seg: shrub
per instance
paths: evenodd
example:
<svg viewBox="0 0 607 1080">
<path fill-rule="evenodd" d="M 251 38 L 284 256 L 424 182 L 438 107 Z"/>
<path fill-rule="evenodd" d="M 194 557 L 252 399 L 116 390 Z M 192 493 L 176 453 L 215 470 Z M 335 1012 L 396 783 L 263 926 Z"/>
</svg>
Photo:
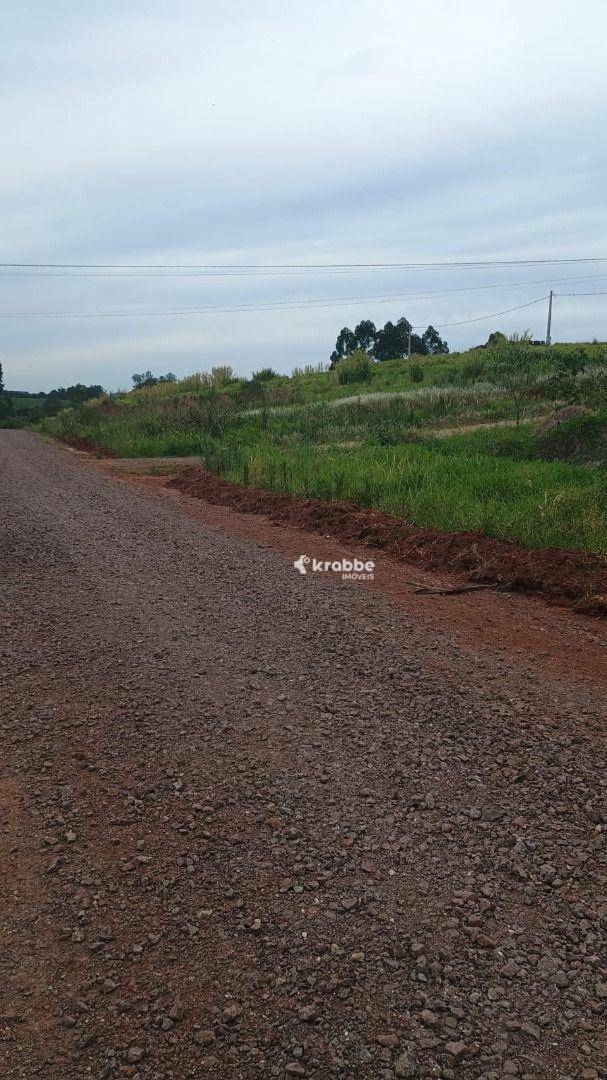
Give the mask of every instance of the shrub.
<svg viewBox="0 0 607 1080">
<path fill-rule="evenodd" d="M 446 386 L 456 386 L 460 380 L 460 367 L 451 363 L 443 368 L 443 381 Z"/>
<path fill-rule="evenodd" d="M 517 426 L 520 421 L 525 400 L 529 397 L 537 378 L 537 364 L 528 330 L 521 335 L 513 334 L 507 342 L 500 342 L 492 348 L 492 356 L 488 374 L 490 379 L 506 391 L 514 403 Z"/>
<path fill-rule="evenodd" d="M 607 462 L 607 414 L 579 414 L 574 407 L 568 410 L 562 410 L 560 415 L 569 414 L 562 422 L 540 432 L 536 444 L 537 456 L 552 459 L 580 460 L 604 467 Z"/>
<path fill-rule="evenodd" d="M 239 397 L 243 404 L 248 405 L 253 405 L 258 404 L 266 399 L 266 390 L 261 380 L 254 378 L 244 382 L 240 390 Z"/>
<path fill-rule="evenodd" d="M 353 352 L 338 363 L 335 369 L 337 381 L 340 385 L 359 383 L 369 383 L 373 377 L 374 371 L 374 363 L 370 356 L 363 350 L 359 349 Z"/>
<path fill-rule="evenodd" d="M 417 363 L 411 363 L 409 370 L 410 378 L 412 383 L 417 384 L 422 383 L 424 375 L 422 366 Z"/>
<path fill-rule="evenodd" d="M 466 382 L 475 382 L 481 379 L 485 375 L 486 369 L 486 362 L 481 358 L 474 358 L 464 362 L 461 369 L 462 379 Z"/>
<path fill-rule="evenodd" d="M 232 367 L 228 365 L 223 366 L 216 366 L 211 369 L 211 379 L 213 388 L 217 390 L 234 381 L 234 375 Z"/>
<path fill-rule="evenodd" d="M 583 400 L 596 408 L 603 409 L 607 407 L 607 367 L 603 365 L 594 365 L 586 368 L 578 377 L 578 382 Z"/>
<path fill-rule="evenodd" d="M 266 382 L 271 380 L 279 375 L 270 367 L 261 369 L 259 372 L 254 372 L 252 376 L 252 381 L 259 382 Z"/>
</svg>

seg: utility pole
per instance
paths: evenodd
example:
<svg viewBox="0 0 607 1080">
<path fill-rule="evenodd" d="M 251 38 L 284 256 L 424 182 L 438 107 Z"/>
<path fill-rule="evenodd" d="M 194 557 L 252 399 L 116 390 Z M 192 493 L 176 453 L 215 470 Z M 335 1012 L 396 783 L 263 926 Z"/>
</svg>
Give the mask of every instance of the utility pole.
<svg viewBox="0 0 607 1080">
<path fill-rule="evenodd" d="M 407 357 L 410 361 L 411 355 L 411 329 L 409 329 L 408 334 L 408 350 Z"/>
<path fill-rule="evenodd" d="M 551 325 L 552 315 L 553 295 L 553 291 L 551 288 L 549 296 L 548 318 L 547 322 L 546 341 L 546 345 L 551 345 Z"/>
</svg>

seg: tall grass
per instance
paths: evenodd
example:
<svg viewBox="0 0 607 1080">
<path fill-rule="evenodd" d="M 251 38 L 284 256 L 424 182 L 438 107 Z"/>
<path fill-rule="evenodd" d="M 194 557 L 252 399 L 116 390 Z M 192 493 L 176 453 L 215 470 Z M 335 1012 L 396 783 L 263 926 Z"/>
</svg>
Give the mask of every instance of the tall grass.
<svg viewBox="0 0 607 1080">
<path fill-rule="evenodd" d="M 412 445 L 395 449 L 366 447 L 353 452 L 331 450 L 324 453 L 300 447 L 282 454 L 268 447 L 229 449 L 224 447 L 209 455 L 209 465 L 229 480 L 326 500 L 350 500 L 360 506 L 377 508 L 421 525 L 433 526 L 444 531 L 474 531 L 519 542 L 530 547 L 582 548 L 607 556 L 607 475 L 580 467 L 544 462 L 521 462 L 482 455 L 458 456 L 445 454 L 435 447 Z"/>
<path fill-rule="evenodd" d="M 409 385 L 392 394 L 376 388 L 375 375 L 371 393 L 275 407 L 264 397 L 259 407 L 245 408 L 232 391 L 235 383 L 214 390 L 199 374 L 179 383 L 137 391 L 115 400 L 102 400 L 64 411 L 41 422 L 42 430 L 60 437 L 83 436 L 125 457 L 199 455 L 214 470 L 232 480 L 324 499 L 349 499 L 361 506 L 374 507 L 445 531 L 470 530 L 519 541 L 532 547 L 575 547 L 607 555 L 607 473 L 566 463 L 537 460 L 538 456 L 565 457 L 576 447 L 579 460 L 600 461 L 605 448 L 605 421 L 577 418 L 558 432 L 539 432 L 526 424 L 515 430 L 499 428 L 428 441 L 427 429 L 511 419 L 516 409 L 502 388 L 480 380 L 470 385 Z M 580 391 L 589 399 L 604 400 L 605 368 L 597 363 L 579 376 Z M 540 390 L 527 401 L 528 415 L 538 415 L 548 407 Z M 336 388 L 333 372 L 302 374 L 302 382 L 326 380 Z M 397 361 L 378 365 L 390 377 L 398 375 Z M 267 384 L 284 385 L 284 378 L 272 377 Z M 426 372 L 438 369 L 427 359 Z"/>
<path fill-rule="evenodd" d="M 222 395 L 154 395 L 155 387 L 131 394 L 114 403 L 90 403 L 76 410 L 66 410 L 42 423 L 44 430 L 57 435 L 83 435 L 95 442 L 106 444 L 122 456 L 140 456 L 152 453 L 190 454 L 205 443 L 206 437 L 249 443 L 267 442 L 276 445 L 377 441 L 385 443 L 400 442 L 421 426 L 451 420 L 503 419 L 512 416 L 512 406 L 494 386 L 480 384 L 470 388 L 417 388 L 402 394 L 372 395 L 363 399 L 354 397 L 338 403 L 326 402 L 280 408 L 263 407 L 243 410 Z"/>
</svg>

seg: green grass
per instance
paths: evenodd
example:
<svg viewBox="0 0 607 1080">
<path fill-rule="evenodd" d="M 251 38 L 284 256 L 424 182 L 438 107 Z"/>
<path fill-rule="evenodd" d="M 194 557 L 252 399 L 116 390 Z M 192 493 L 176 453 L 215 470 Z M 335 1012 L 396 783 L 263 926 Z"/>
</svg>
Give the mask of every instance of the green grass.
<svg viewBox="0 0 607 1080">
<path fill-rule="evenodd" d="M 478 379 L 470 384 L 445 378 L 444 366 L 458 362 L 454 357 L 423 358 L 425 383 L 407 386 L 402 360 L 377 364 L 372 383 L 353 395 L 351 386 L 339 387 L 332 373 L 305 373 L 288 380 L 276 376 L 267 385 L 298 384 L 304 403 L 267 399 L 257 405 L 239 398 L 232 384 L 220 392 L 202 388 L 198 378 L 191 377 L 187 394 L 178 385 L 126 394 L 112 401 L 100 399 L 44 419 L 40 430 L 61 437 L 82 436 L 125 457 L 200 455 L 211 469 L 232 480 L 324 499 L 346 499 L 446 531 L 469 530 L 520 542 L 526 546 L 579 548 L 607 555 L 607 472 L 599 466 L 607 464 L 607 370 L 599 364 L 598 347 L 588 345 L 598 363 L 581 374 L 578 391 L 589 403 L 602 402 L 602 409 L 550 428 L 538 419 L 555 408 L 540 380 L 524 405 L 525 422 L 517 426 L 495 426 L 515 416 L 515 405 L 503 389 Z M 490 426 L 440 437 L 440 429 L 480 423 Z M 475 353 L 469 363 L 478 371 L 479 355 Z"/>
<path fill-rule="evenodd" d="M 490 427 L 456 435 L 441 440 L 444 450 L 457 454 L 482 453 L 513 458 L 517 460 L 532 460 L 565 461 L 607 467 L 607 411 L 596 414 L 577 416 L 544 430 L 542 425 L 528 423 L 515 427 Z"/>
<path fill-rule="evenodd" d="M 589 463 L 607 467 L 607 411 L 597 414 L 573 418 L 537 436 L 536 440 L 538 456 L 554 459 L 556 458 Z"/>
<path fill-rule="evenodd" d="M 469 386 L 485 378 L 489 367 L 491 355 L 485 347 L 452 354 L 433 356 L 413 356 L 411 361 L 400 359 L 383 361 L 374 365 L 371 382 L 352 383 L 346 387 L 339 385 L 334 371 L 323 370 L 323 365 L 294 370 L 291 375 L 275 375 L 263 383 L 269 405 L 304 404 L 319 401 L 330 401 L 348 395 L 363 395 L 369 392 L 408 391 L 417 385 L 411 378 L 413 366 L 421 369 L 422 386 Z M 532 346 L 533 362 L 539 374 L 548 374 L 559 355 L 577 354 L 582 357 L 584 366 L 601 366 L 607 364 L 607 343 L 587 343 L 557 344 L 550 347 Z M 207 392 L 211 379 L 203 373 L 189 376 L 172 384 L 161 384 L 137 392 L 139 397 L 155 400 Z M 237 377 L 221 388 L 222 395 L 234 401 L 241 395 L 245 380 Z"/>
<path fill-rule="evenodd" d="M 365 447 L 352 451 L 296 449 L 280 453 L 270 447 L 218 448 L 208 454 L 208 465 L 230 480 L 322 499 L 350 500 L 358 505 L 386 511 L 414 523 L 451 531 L 469 530 L 516 541 L 530 547 L 583 548 L 604 556 L 607 552 L 607 474 L 563 463 L 513 461 L 483 454 L 457 455 L 442 451 L 438 446 L 411 445 L 395 448 Z"/>
<path fill-rule="evenodd" d="M 261 444 L 287 448 L 296 445 L 376 444 L 395 445 L 415 438 L 419 428 L 435 425 L 507 419 L 514 415 L 514 406 L 499 389 L 487 383 L 469 387 L 418 387 L 402 393 L 306 404 L 244 409 L 220 398 L 182 397 L 147 398 L 134 394 L 103 410 L 96 402 L 76 410 L 66 410 L 44 421 L 42 428 L 52 434 L 82 436 L 108 446 L 124 457 L 203 453 L 209 437 L 228 443 Z M 531 403 L 532 411 L 541 406 Z"/>
<path fill-rule="evenodd" d="M 13 395 L 7 392 L 6 396 L 12 400 L 14 407 L 17 412 L 28 412 L 40 410 L 45 404 L 46 398 L 35 396 L 29 396 Z"/>
<path fill-rule="evenodd" d="M 41 418 L 46 398 L 35 396 L 29 396 L 23 393 L 6 392 L 0 396 L 0 428 L 9 428 L 22 427 Z M 8 412 L 7 404 L 11 408 Z"/>
</svg>

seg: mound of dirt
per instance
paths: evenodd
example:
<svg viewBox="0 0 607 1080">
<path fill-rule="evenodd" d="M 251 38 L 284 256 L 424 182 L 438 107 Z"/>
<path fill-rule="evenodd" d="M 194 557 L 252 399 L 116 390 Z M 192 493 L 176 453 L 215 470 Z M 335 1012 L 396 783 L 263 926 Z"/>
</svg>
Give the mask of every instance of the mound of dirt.
<svg viewBox="0 0 607 1080">
<path fill-rule="evenodd" d="M 303 528 L 344 539 L 361 541 L 426 569 L 440 569 L 455 572 L 474 582 L 494 585 L 504 589 L 537 593 L 549 602 L 573 607 L 579 611 L 594 615 L 607 615 L 607 561 L 587 552 L 558 549 L 527 549 L 512 542 L 488 537 L 474 532 L 444 533 L 434 529 L 414 525 L 394 516 L 343 502 L 329 502 L 232 484 L 199 467 L 183 473 L 169 482 L 171 486 L 213 504 L 228 505 L 240 511 L 267 515 L 275 523 L 288 522 Z"/>
<path fill-rule="evenodd" d="M 99 457 L 110 458 L 117 458 L 118 454 L 113 450 L 103 445 L 95 443 L 84 437 L 63 437 L 60 441 L 76 449 L 84 451 Z"/>
</svg>

